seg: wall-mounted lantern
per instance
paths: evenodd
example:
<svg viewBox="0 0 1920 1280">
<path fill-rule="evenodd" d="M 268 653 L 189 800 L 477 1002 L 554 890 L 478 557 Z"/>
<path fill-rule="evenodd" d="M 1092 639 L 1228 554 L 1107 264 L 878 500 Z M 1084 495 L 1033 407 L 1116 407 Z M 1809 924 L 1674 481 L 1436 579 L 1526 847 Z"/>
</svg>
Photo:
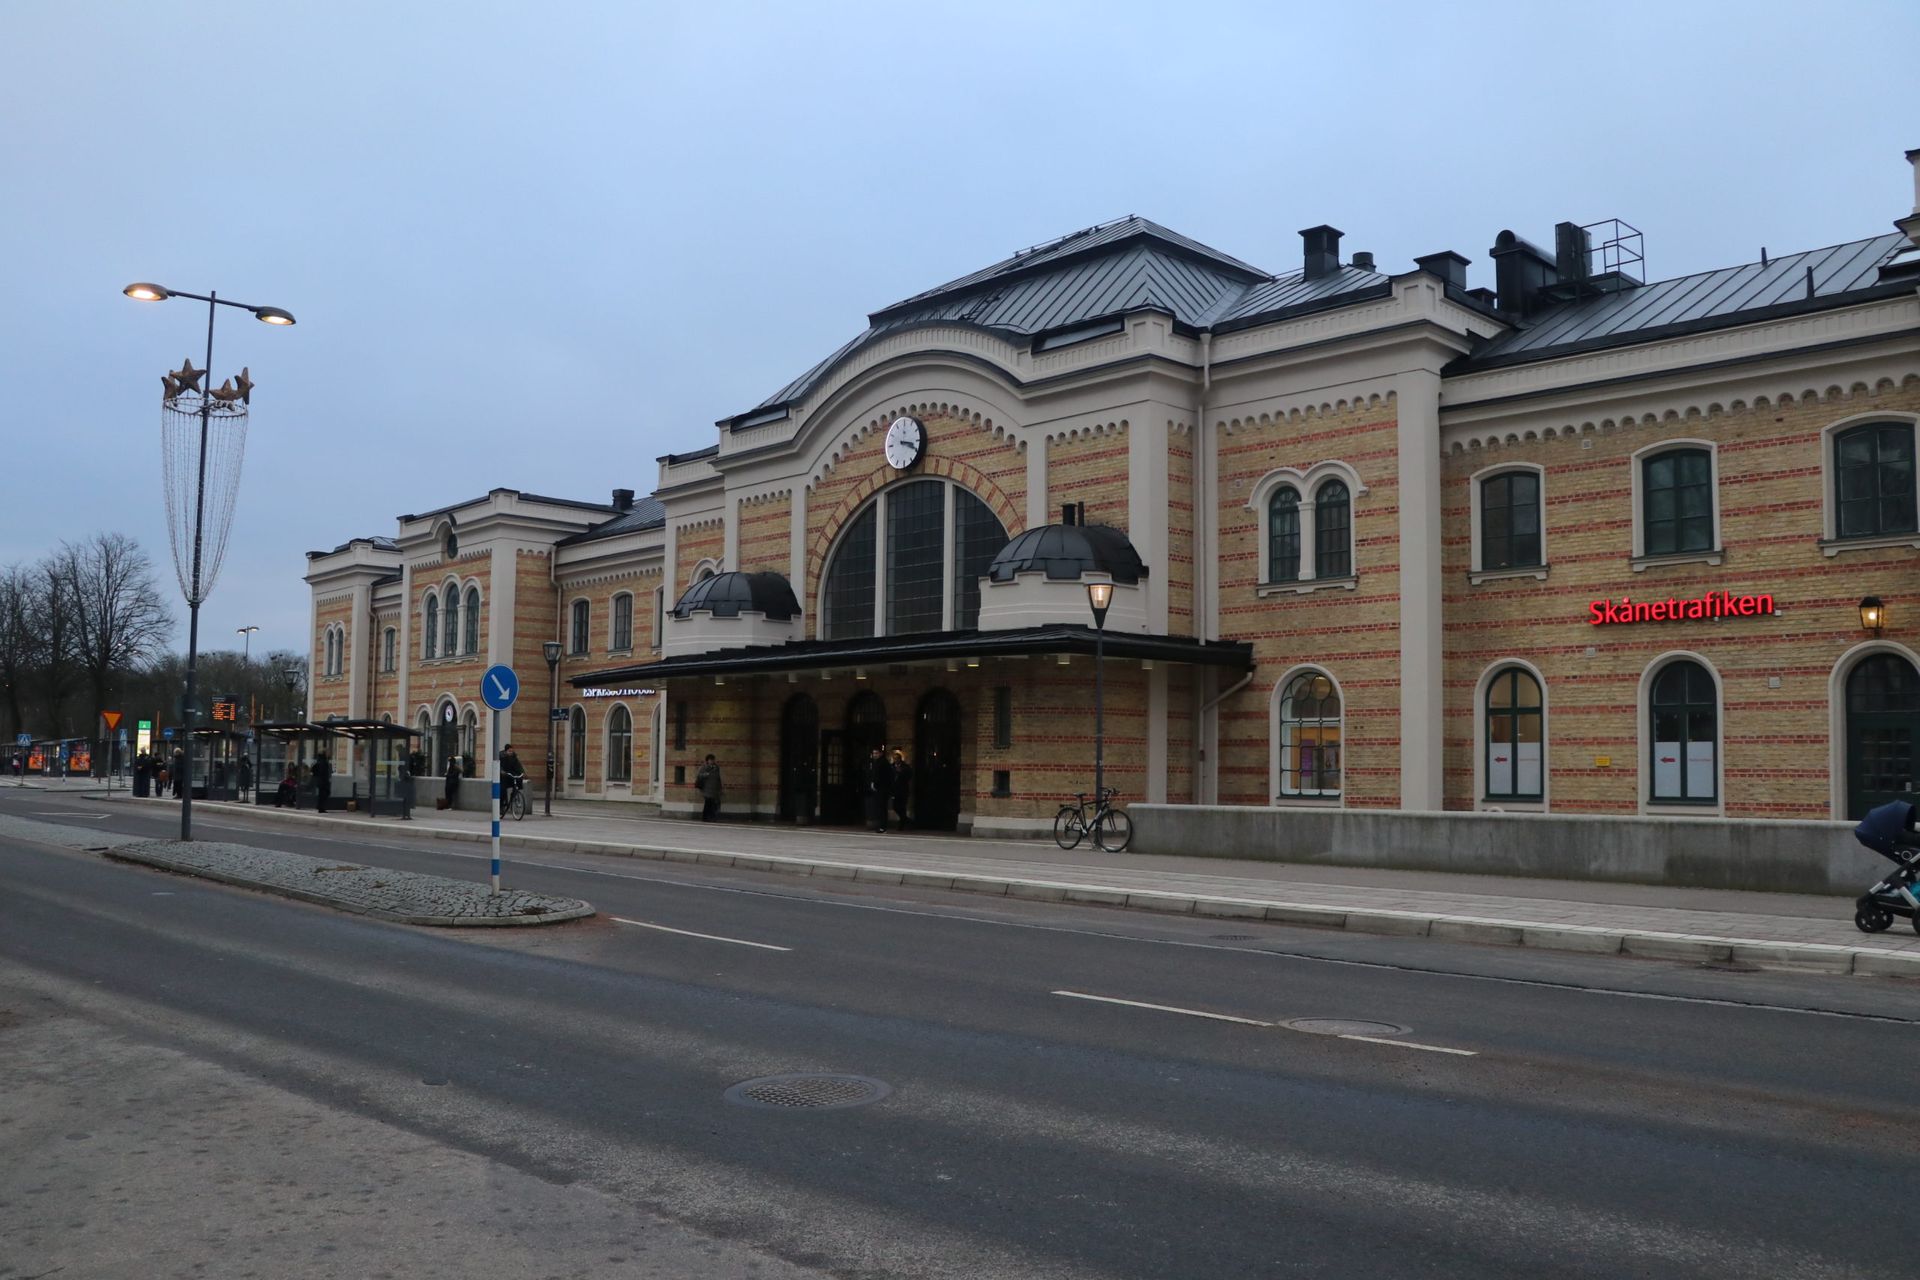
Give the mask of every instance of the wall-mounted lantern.
<svg viewBox="0 0 1920 1280">
<path fill-rule="evenodd" d="M 1886 618 L 1886 610 L 1882 600 L 1876 596 L 1869 596 L 1862 599 L 1859 605 L 1859 610 L 1862 629 L 1878 637 L 1884 630 Z"/>
</svg>

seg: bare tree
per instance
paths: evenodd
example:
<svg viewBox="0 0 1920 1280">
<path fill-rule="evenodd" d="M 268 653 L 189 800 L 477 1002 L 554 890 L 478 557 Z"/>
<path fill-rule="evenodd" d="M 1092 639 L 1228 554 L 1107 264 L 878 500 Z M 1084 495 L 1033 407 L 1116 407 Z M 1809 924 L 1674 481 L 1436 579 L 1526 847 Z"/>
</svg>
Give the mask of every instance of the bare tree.
<svg viewBox="0 0 1920 1280">
<path fill-rule="evenodd" d="M 41 698 L 45 728 L 52 736 L 67 737 L 72 726 L 71 697 L 82 677 L 76 660 L 74 615 L 56 555 L 38 563 L 30 570 L 26 625 L 38 639 L 38 651 L 33 682 Z"/>
<path fill-rule="evenodd" d="M 35 682 L 42 655 L 42 638 L 32 622 L 37 610 L 35 599 L 40 584 L 32 570 L 16 564 L 0 570 L 0 686 L 7 718 L 7 737 L 27 729 L 25 693 Z"/>
<path fill-rule="evenodd" d="M 50 559 L 49 576 L 55 587 L 60 611 L 66 615 L 73 661 L 90 694 L 92 719 L 108 709 L 114 682 L 154 656 L 171 633 L 173 621 L 160 596 L 148 558 L 134 540 L 120 533 L 97 533 L 77 545 L 65 543 Z"/>
</svg>

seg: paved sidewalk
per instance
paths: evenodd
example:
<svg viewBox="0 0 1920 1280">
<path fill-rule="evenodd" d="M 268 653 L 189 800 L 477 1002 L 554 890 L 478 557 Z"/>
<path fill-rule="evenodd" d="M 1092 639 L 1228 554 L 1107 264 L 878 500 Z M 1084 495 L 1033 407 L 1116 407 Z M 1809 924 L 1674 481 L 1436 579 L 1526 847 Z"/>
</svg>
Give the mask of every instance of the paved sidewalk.
<svg viewBox="0 0 1920 1280">
<path fill-rule="evenodd" d="M 1903 919 L 1888 933 L 1866 936 L 1853 927 L 1851 899 L 1245 861 L 1105 854 L 1088 848 L 1062 852 L 1049 841 L 976 840 L 942 835 L 700 822 L 609 813 L 607 805 L 556 803 L 556 815 L 506 823 L 502 846 L 510 852 L 572 852 L 646 858 L 1042 900 L 1082 902 L 1136 909 L 1314 925 L 1364 932 L 1814 971 L 1920 977 L 1920 939 Z M 205 804 L 200 813 L 243 813 L 270 821 L 439 839 L 486 841 L 488 815 L 463 811 L 426 811 L 410 822 L 351 814 L 320 815 L 243 805 Z"/>
</svg>

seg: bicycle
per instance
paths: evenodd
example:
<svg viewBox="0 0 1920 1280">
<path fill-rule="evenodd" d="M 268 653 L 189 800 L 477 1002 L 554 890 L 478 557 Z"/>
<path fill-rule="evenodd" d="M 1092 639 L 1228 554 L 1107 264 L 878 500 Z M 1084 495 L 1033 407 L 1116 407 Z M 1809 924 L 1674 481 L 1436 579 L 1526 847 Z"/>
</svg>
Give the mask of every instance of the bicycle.
<svg viewBox="0 0 1920 1280">
<path fill-rule="evenodd" d="M 503 811 L 516 820 L 524 819 L 529 811 L 530 805 L 523 779 L 509 782 L 509 795 L 503 806 Z"/>
<path fill-rule="evenodd" d="M 1056 844 L 1065 851 L 1077 848 L 1082 839 L 1090 838 L 1095 847 L 1108 853 L 1122 853 L 1129 847 L 1134 828 L 1127 813 L 1112 804 L 1118 793 L 1114 788 L 1103 788 L 1098 800 L 1090 803 L 1086 793 L 1076 793 L 1076 804 L 1062 805 L 1054 821 L 1053 831 Z"/>
</svg>

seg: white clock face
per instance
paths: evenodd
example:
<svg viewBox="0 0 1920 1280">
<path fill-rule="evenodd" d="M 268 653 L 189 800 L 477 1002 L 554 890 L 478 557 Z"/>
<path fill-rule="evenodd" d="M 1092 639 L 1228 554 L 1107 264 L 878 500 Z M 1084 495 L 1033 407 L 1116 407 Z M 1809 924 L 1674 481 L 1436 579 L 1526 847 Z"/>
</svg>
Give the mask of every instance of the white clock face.
<svg viewBox="0 0 1920 1280">
<path fill-rule="evenodd" d="M 922 424 L 913 418 L 904 416 L 897 419 L 890 425 L 885 440 L 884 452 L 887 462 L 897 470 L 906 470 L 915 465 L 923 453 L 926 443 L 926 433 Z"/>
</svg>

